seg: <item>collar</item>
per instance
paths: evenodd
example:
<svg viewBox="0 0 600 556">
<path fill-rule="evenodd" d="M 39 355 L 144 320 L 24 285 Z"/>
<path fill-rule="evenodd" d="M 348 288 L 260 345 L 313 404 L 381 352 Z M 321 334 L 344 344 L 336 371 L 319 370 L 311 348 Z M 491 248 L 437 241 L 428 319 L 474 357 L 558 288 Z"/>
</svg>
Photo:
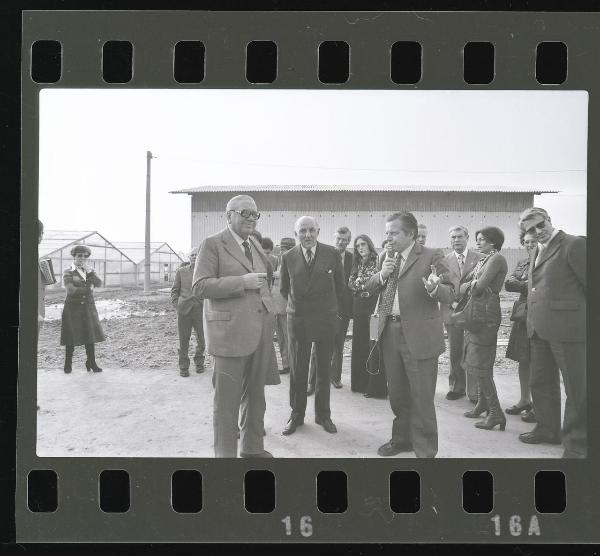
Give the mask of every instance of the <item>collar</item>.
<svg viewBox="0 0 600 556">
<path fill-rule="evenodd" d="M 546 243 L 541 243 L 540 241 L 540 245 L 542 245 L 542 248 L 546 248 L 556 236 L 559 232 L 560 230 L 556 228 L 555 228 L 552 233 L 549 239 Z"/>
<path fill-rule="evenodd" d="M 249 238 L 245 240 L 240 236 L 228 225 L 228 228 L 234 238 L 242 250 L 244 250 L 243 243 L 246 240 L 251 248 L 251 244 L 252 245 Z"/>
<path fill-rule="evenodd" d="M 71 271 L 75 271 L 79 273 L 84 279 L 86 276 L 86 272 L 82 269 L 79 267 L 78 267 L 73 263 L 70 268 Z"/>
<path fill-rule="evenodd" d="M 409 247 L 408 247 L 403 251 L 399 254 L 403 257 L 405 263 L 408 257 L 408 256 L 412 250 L 415 245 L 415 241 L 413 241 Z"/>
<path fill-rule="evenodd" d="M 468 254 L 468 250 L 466 247 L 462 254 L 464 258 L 465 262 L 466 261 Z M 454 254 L 458 261 L 459 252 L 453 251 Z"/>
<path fill-rule="evenodd" d="M 318 241 L 312 249 L 311 250 L 313 260 L 316 255 L 318 243 Z M 306 249 L 301 245 L 300 245 L 302 253 L 305 259 L 306 259 L 306 255 L 307 249 Z"/>
</svg>

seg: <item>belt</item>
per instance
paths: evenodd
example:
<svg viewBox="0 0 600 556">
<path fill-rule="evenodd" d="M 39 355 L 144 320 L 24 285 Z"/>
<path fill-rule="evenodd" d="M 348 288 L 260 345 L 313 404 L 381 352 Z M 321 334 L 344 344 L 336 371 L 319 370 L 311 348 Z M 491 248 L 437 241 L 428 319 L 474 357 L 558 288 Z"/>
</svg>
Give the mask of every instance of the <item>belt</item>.
<svg viewBox="0 0 600 556">
<path fill-rule="evenodd" d="M 401 322 L 401 318 L 400 315 L 388 315 L 387 318 L 389 321 L 396 322 Z"/>
</svg>

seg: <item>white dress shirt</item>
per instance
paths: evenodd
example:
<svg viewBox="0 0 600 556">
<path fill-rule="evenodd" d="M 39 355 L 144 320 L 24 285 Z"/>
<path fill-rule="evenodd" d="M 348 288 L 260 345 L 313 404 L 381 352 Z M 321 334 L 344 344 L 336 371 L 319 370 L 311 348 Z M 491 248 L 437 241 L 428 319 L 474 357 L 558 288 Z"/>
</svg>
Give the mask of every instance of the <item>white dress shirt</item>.
<svg viewBox="0 0 600 556">
<path fill-rule="evenodd" d="M 229 225 L 228 227 L 229 229 L 234 238 L 238 244 L 241 250 L 245 257 L 245 249 L 243 245 L 242 245 L 244 241 L 247 241 L 247 243 L 249 247 L 251 253 L 253 253 L 253 247 L 251 242 L 249 239 L 245 240 L 238 235 Z"/>
<path fill-rule="evenodd" d="M 406 249 L 399 254 L 400 259 L 399 264 L 399 274 L 401 273 L 407 259 L 415 244 L 414 240 Z M 400 316 L 399 300 L 398 302 L 397 288 L 394 292 L 394 298 L 391 315 Z M 382 277 L 380 271 L 380 279 L 382 284 L 386 283 L 385 282 Z"/>
<path fill-rule="evenodd" d="M 538 252 L 534 263 L 534 267 L 538 265 L 540 259 L 543 252 L 548 246 L 558 233 L 559 231 L 558 229 L 554 229 L 550 237 L 546 243 L 544 243 L 538 242 Z"/>
</svg>

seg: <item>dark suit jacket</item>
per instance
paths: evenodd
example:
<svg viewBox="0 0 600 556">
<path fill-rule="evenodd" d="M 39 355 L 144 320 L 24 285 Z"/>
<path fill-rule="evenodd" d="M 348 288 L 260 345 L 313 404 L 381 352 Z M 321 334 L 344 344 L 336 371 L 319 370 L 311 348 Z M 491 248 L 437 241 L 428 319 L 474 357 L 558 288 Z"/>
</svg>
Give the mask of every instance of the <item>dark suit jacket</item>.
<svg viewBox="0 0 600 556">
<path fill-rule="evenodd" d="M 176 309 L 178 314 L 187 315 L 195 308 L 202 310 L 202 301 L 193 295 L 192 288 L 193 269 L 190 264 L 186 264 L 178 269 L 176 273 L 173 285 L 171 289 L 171 300 Z"/>
<path fill-rule="evenodd" d="M 537 256 L 537 250 L 531 255 L 528 282 L 528 298 L 527 331 L 529 338 L 536 332 L 540 338 L 549 341 L 576 342 L 585 342 L 586 338 L 586 239 L 559 231 L 544 250 L 538 263 L 534 268 L 534 262 Z"/>
<path fill-rule="evenodd" d="M 343 293 L 346 286 L 339 253 L 334 247 L 318 243 L 316 253 L 309 269 L 299 245 L 283 254 L 280 270 L 280 293 L 288 300 L 287 312 L 291 317 L 294 334 L 298 342 L 309 342 L 323 340 L 333 340 L 339 319 L 338 314 L 343 303 Z"/>
<path fill-rule="evenodd" d="M 399 276 L 397 293 L 402 322 L 403 332 L 411 355 L 416 359 L 427 359 L 439 356 L 445 349 L 442 320 L 438 302 L 450 304 L 455 298 L 454 289 L 451 281 L 447 278 L 448 270 L 441 250 L 426 247 L 416 243 L 408 257 Z M 438 274 L 442 278 L 435 296 L 431 297 L 426 290 L 422 280 L 430 275 L 432 264 L 436 267 Z M 372 293 L 378 292 L 383 293 L 379 272 L 368 281 L 366 289 Z M 382 257 L 379 257 L 379 267 L 381 268 Z"/>
<path fill-rule="evenodd" d="M 342 298 L 342 303 L 338 313 L 347 318 L 352 318 L 353 314 L 354 297 L 352 290 L 348 287 L 351 271 L 352 271 L 353 257 L 352 253 L 346 251 L 344 254 L 344 264 L 343 268 L 344 274 L 344 286 Z"/>
<path fill-rule="evenodd" d="M 460 287 L 465 281 L 470 272 L 474 269 L 478 261 L 482 258 L 482 254 L 469 249 L 463 267 L 462 273 L 460 273 L 457 259 L 453 250 L 445 256 L 445 263 L 448 268 L 447 278 L 452 282 L 456 298 L 454 301 L 458 301 L 460 294 Z M 450 304 L 440 304 L 444 324 L 452 324 L 451 317 L 453 310 Z"/>
</svg>

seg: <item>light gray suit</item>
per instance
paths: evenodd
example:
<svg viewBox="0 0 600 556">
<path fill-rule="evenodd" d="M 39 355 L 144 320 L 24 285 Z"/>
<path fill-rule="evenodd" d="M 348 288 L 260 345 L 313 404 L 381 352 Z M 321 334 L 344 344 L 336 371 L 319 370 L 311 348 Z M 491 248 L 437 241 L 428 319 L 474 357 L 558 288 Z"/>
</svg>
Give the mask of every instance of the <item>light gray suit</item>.
<svg viewBox="0 0 600 556">
<path fill-rule="evenodd" d="M 452 306 L 447 304 L 441 304 L 442 316 L 448 337 L 450 356 L 449 391 L 459 393 L 466 393 L 471 400 L 477 400 L 477 384 L 475 379 L 467 377 L 462 364 L 464 340 L 464 330 L 451 323 L 451 316 L 453 312 Z M 453 284 L 457 302 L 460 296 L 460 287 L 482 257 L 481 253 L 476 252 L 472 250 L 468 250 L 463 267 L 460 273 L 457 256 L 453 250 L 444 257 L 448 268 L 448 278 Z"/>
<path fill-rule="evenodd" d="M 265 403 L 264 388 L 267 372 L 271 367 L 274 354 L 273 339 L 274 318 L 272 297 L 269 287 L 272 275 L 272 266 L 259 244 L 253 237 L 249 238 L 253 255 L 253 264 L 248 260 L 230 231 L 226 229 L 208 238 L 202 243 L 197 257 L 193 280 L 193 294 L 204 300 L 204 326 L 207 342 L 207 351 L 214 356 L 215 390 L 213 415 L 215 455 L 219 457 L 237 457 L 237 425 L 241 406 L 242 411 L 240 436 L 242 444 L 242 453 L 257 454 L 264 452 L 263 439 Z M 243 276 L 251 272 L 267 272 L 269 282 L 259 290 L 245 290 Z"/>
</svg>

